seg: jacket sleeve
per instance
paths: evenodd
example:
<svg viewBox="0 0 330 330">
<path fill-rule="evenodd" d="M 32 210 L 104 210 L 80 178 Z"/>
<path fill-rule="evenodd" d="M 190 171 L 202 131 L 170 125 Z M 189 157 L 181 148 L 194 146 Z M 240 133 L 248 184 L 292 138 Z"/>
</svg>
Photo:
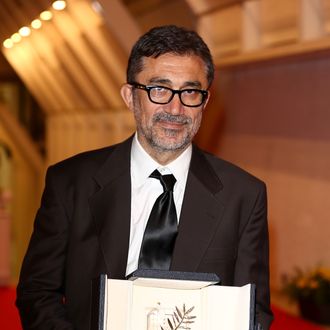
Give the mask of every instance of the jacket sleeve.
<svg viewBox="0 0 330 330">
<path fill-rule="evenodd" d="M 54 184 L 55 180 L 52 173 L 52 166 L 47 170 L 45 189 L 42 196 L 41 205 L 37 213 L 34 225 L 34 229 L 22 267 L 19 282 L 17 289 L 17 297 L 16 304 L 19 310 L 23 329 L 57 329 L 66 330 L 73 329 L 73 325 L 68 320 L 66 316 L 66 312 L 64 290 L 64 269 L 66 262 L 66 253 L 68 237 L 69 223 L 68 218 L 62 203 L 60 201 L 60 195 L 56 190 Z"/>
<path fill-rule="evenodd" d="M 267 197 L 265 185 L 262 183 L 259 191 L 255 199 L 254 205 L 247 221 L 241 229 L 235 271 L 235 284 L 240 285 L 244 283 L 256 283 L 256 321 L 262 326 L 263 330 L 269 330 L 273 317 L 270 308 L 269 275 L 269 241 L 268 234 L 267 211 Z"/>
</svg>

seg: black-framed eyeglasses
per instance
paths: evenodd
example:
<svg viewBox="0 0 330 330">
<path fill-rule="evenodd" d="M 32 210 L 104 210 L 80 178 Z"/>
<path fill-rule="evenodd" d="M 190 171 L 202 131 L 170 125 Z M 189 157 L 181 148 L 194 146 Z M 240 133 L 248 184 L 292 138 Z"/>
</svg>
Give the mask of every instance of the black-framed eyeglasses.
<svg viewBox="0 0 330 330">
<path fill-rule="evenodd" d="M 208 91 L 204 90 L 196 89 L 192 88 L 179 90 L 175 90 L 164 86 L 160 86 L 156 85 L 148 86 L 134 82 L 129 84 L 135 88 L 137 88 L 146 91 L 148 95 L 149 100 L 153 103 L 158 104 L 168 104 L 173 98 L 175 94 L 178 94 L 181 102 L 184 106 L 191 107 L 198 107 L 202 105 L 206 100 L 208 96 Z"/>
</svg>

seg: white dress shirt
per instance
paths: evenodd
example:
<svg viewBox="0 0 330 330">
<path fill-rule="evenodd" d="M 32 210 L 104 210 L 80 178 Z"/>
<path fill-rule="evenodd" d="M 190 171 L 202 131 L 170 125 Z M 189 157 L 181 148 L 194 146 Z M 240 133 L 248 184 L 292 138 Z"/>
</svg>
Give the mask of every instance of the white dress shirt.
<svg viewBox="0 0 330 330">
<path fill-rule="evenodd" d="M 138 268 L 138 260 L 144 232 L 151 210 L 158 196 L 163 193 L 163 189 L 159 180 L 149 177 L 152 172 L 157 168 L 161 174 L 173 174 L 177 180 L 174 186 L 173 192 L 178 221 L 179 221 L 183 199 L 187 178 L 192 152 L 192 147 L 191 145 L 176 159 L 165 166 L 160 165 L 146 152 L 140 144 L 137 138 L 137 134 L 135 134 L 132 144 L 131 155 L 131 216 L 130 237 L 128 258 L 126 272 L 127 276 Z"/>
</svg>

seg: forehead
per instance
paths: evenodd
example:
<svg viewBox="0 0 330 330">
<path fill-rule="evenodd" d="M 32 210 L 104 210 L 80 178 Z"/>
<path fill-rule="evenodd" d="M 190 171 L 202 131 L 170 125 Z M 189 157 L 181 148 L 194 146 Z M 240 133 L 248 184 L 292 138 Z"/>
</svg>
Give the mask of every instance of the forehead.
<svg viewBox="0 0 330 330">
<path fill-rule="evenodd" d="M 144 57 L 142 71 L 137 74 L 137 81 L 144 84 L 160 81 L 168 81 L 169 84 L 174 86 L 183 84 L 190 82 L 199 83 L 202 89 L 207 87 L 207 72 L 206 65 L 201 58 L 195 55 L 184 55 L 182 56 L 169 53 L 156 58 L 148 57 Z"/>
</svg>

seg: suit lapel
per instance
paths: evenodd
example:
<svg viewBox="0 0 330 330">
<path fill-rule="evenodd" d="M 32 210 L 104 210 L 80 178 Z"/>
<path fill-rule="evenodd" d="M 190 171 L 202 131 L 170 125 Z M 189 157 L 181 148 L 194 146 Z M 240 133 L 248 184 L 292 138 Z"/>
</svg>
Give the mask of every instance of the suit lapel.
<svg viewBox="0 0 330 330">
<path fill-rule="evenodd" d="M 171 270 L 196 271 L 198 266 L 218 227 L 223 211 L 223 205 L 218 198 L 218 194 L 222 187 L 222 183 L 206 159 L 204 155 L 198 148 L 194 146 L 189 173 L 188 175 L 183 204 L 180 219 L 177 239 L 173 254 Z"/>
<path fill-rule="evenodd" d="M 96 225 L 99 237 L 99 241 L 106 265 L 108 275 L 112 278 L 124 278 L 126 269 L 130 232 L 130 215 L 131 209 L 130 205 L 131 195 L 130 168 L 130 155 L 132 138 L 116 146 L 108 158 L 94 178 L 100 188 L 89 200 L 91 212 Z"/>
</svg>

